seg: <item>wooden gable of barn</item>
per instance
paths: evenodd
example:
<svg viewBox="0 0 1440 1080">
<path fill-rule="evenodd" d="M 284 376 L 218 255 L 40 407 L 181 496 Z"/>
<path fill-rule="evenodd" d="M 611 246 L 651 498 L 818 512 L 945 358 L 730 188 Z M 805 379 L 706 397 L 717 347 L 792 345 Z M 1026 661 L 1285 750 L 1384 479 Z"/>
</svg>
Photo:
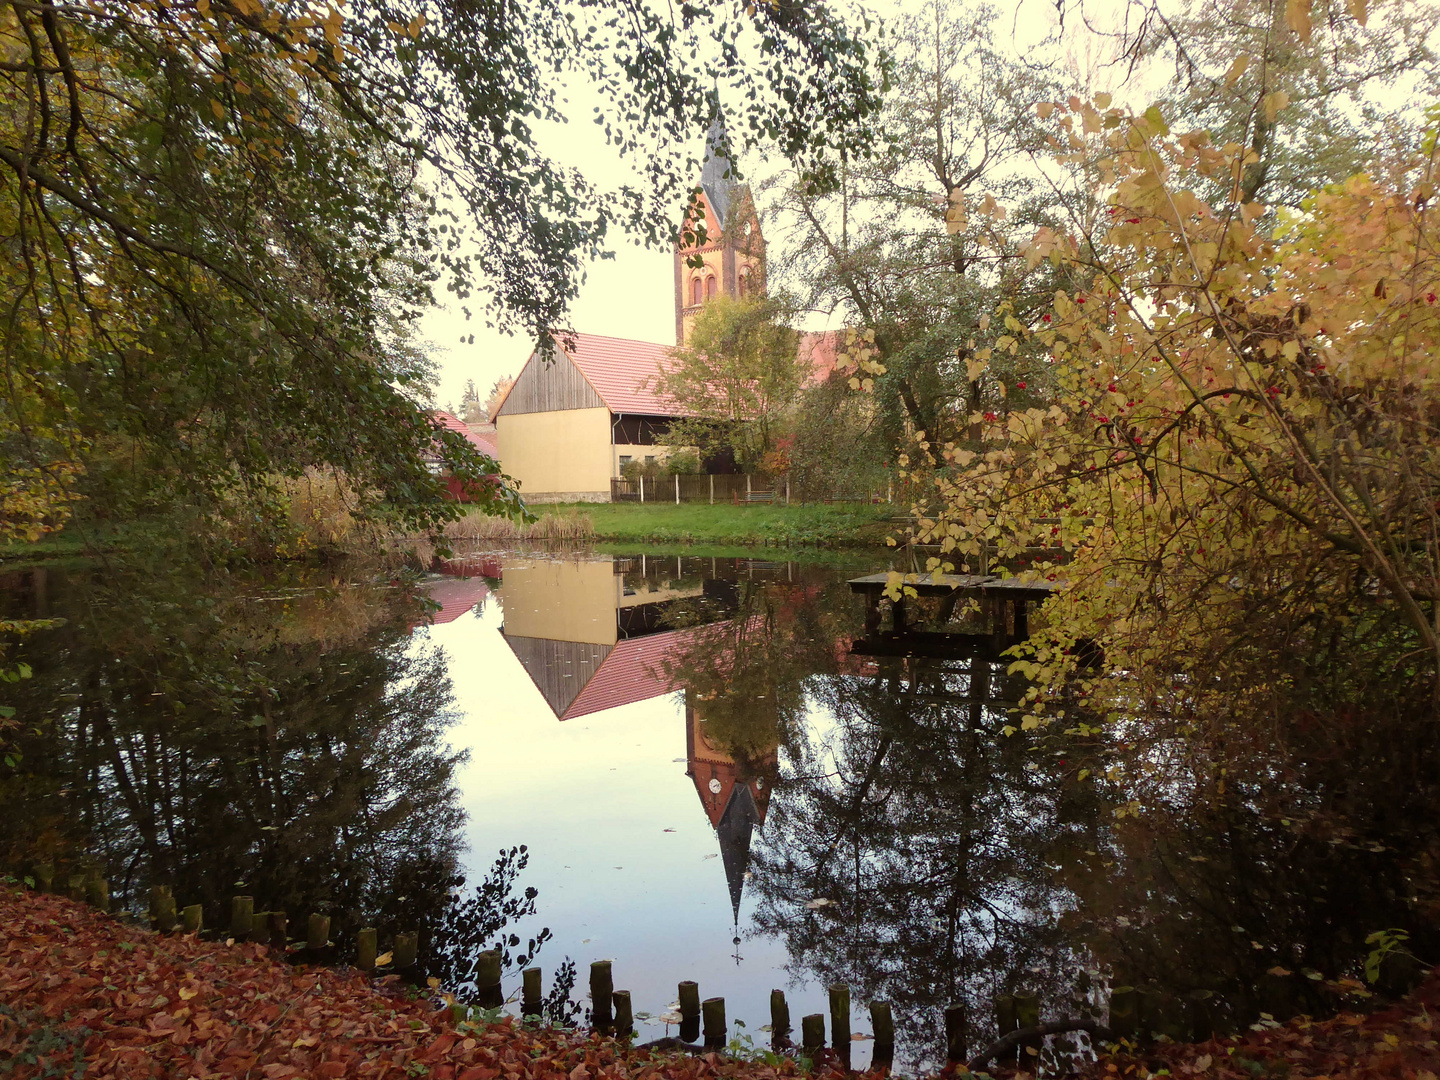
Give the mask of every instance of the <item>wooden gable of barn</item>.
<svg viewBox="0 0 1440 1080">
<path fill-rule="evenodd" d="M 533 353 L 497 412 L 496 416 L 605 407 L 605 403 L 569 357 L 558 348 L 549 364 Z"/>
</svg>

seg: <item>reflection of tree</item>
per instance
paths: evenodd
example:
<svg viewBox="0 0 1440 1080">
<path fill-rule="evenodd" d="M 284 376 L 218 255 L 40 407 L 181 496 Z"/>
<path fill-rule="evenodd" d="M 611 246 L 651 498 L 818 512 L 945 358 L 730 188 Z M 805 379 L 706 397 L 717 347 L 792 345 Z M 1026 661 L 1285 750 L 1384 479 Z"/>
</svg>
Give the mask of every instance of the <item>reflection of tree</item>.
<svg viewBox="0 0 1440 1080">
<path fill-rule="evenodd" d="M 1217 995 L 1223 1020 L 1248 1024 L 1260 1014 L 1325 1013 L 1337 1004 L 1325 980 L 1361 977 L 1368 933 L 1391 927 L 1405 928 L 1417 956 L 1440 960 L 1440 874 L 1440 751 L 1432 735 L 1400 716 L 1370 724 L 1363 732 L 1349 725 L 1331 727 L 1303 714 L 1277 725 L 1257 723 L 1251 733 L 1203 746 L 1187 742 L 1184 757 L 1173 755 L 1174 740 L 1155 738 L 1116 747 L 1116 790 L 1144 807 L 1114 823 L 1112 849 L 1098 853 L 1072 852 L 1056 860 L 1081 903 L 1066 926 L 1124 981 L 1154 985 L 1164 998 L 1204 989 Z M 1150 734 L 1163 735 L 1163 722 L 1154 722 Z"/>
<path fill-rule="evenodd" d="M 759 931 L 783 936 L 795 964 L 822 981 L 847 981 L 855 1001 L 891 1000 L 911 1060 L 922 1062 L 940 1045 L 938 1005 L 963 1002 L 969 1006 L 972 1046 L 990 1033 L 988 1000 L 996 992 L 1044 988 L 1047 1000 L 1071 984 L 1078 960 L 1059 934 L 1055 918 L 1068 899 L 1052 884 L 1044 853 L 1052 838 L 1059 795 L 1052 778 L 1027 766 L 1027 745 L 997 733 L 1005 722 L 1003 665 L 977 661 L 883 660 L 875 679 L 847 673 L 815 678 L 811 684 L 814 702 L 835 718 L 835 727 L 793 757 L 775 793 L 764 843 L 756 856 L 755 882 L 762 900 L 755 919 Z"/>
<path fill-rule="evenodd" d="M 418 610 L 402 593 L 370 588 L 315 588 L 313 581 L 208 581 L 202 589 L 188 576 L 130 578 L 122 573 L 56 582 L 56 601 L 70 621 L 28 647 L 36 678 L 9 690 L 26 695 L 25 713 L 45 720 L 44 731 L 26 746 L 25 775 L 6 777 L 0 792 L 0 815 L 17 826 L 10 834 L 9 858 L 37 852 L 65 860 L 85 854 L 102 863 L 121 901 L 137 904 L 151 883 L 171 883 L 184 903 L 204 902 L 207 923 L 223 925 L 231 893 L 253 893 L 258 909 L 332 912 L 332 937 L 341 942 L 360 918 L 388 932 L 421 924 L 445 899 L 456 878 L 460 811 L 450 777 L 459 758 L 441 739 L 454 717 L 445 663 L 437 650 L 411 650 L 408 625 Z"/>
</svg>

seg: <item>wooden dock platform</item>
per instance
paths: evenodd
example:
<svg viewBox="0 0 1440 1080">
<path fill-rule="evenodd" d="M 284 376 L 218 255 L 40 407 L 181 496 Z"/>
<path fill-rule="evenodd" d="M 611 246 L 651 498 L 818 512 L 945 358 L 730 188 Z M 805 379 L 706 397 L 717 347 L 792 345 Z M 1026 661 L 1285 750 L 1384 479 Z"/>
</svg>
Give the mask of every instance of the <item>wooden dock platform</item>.
<svg viewBox="0 0 1440 1080">
<path fill-rule="evenodd" d="M 1041 581 L 994 575 L 926 573 L 903 574 L 903 585 L 922 597 L 979 598 L 990 625 L 990 636 L 997 650 L 1028 638 L 1028 616 L 1031 603 L 1038 605 L 1065 587 L 1066 583 L 1061 581 Z M 851 591 L 865 595 L 867 600 L 866 629 L 867 644 L 878 644 L 877 636 L 881 620 L 881 602 L 890 583 L 890 573 L 877 573 L 848 580 Z M 907 634 L 906 604 L 904 596 L 891 602 L 894 630 L 888 637 Z"/>
</svg>

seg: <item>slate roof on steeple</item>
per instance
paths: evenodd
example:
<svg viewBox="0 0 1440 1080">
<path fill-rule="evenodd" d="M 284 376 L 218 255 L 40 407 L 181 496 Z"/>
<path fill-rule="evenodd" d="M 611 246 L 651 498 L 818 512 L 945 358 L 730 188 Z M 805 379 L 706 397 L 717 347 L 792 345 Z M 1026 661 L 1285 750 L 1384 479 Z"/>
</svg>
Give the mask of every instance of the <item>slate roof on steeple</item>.
<svg viewBox="0 0 1440 1080">
<path fill-rule="evenodd" d="M 701 186 L 706 200 L 722 229 L 726 227 L 729 210 L 739 184 L 735 178 L 733 165 L 720 149 L 724 139 L 724 123 L 718 114 L 710 126 L 706 139 L 706 158 L 702 167 Z"/>
</svg>

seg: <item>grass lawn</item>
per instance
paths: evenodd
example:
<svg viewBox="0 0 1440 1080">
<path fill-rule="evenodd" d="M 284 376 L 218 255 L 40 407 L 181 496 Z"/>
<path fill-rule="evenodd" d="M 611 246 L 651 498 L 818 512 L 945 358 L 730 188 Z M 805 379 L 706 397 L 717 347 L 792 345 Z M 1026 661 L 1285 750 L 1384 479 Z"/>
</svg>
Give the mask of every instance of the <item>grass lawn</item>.
<svg viewBox="0 0 1440 1080">
<path fill-rule="evenodd" d="M 847 504 L 782 505 L 770 504 L 736 505 L 699 503 L 588 503 L 534 508 L 546 512 L 582 511 L 592 519 L 596 539 L 614 541 L 673 542 L 789 546 L 881 546 L 893 527 L 886 522 L 898 510 L 893 505 Z"/>
</svg>

